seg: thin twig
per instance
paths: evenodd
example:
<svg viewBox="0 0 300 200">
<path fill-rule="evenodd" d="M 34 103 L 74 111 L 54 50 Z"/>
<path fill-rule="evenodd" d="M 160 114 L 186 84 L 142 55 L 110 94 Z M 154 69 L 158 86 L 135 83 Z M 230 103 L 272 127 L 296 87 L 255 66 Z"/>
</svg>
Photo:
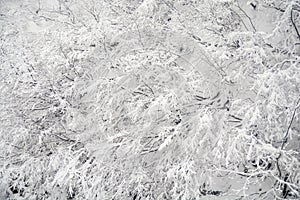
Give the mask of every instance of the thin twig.
<svg viewBox="0 0 300 200">
<path fill-rule="evenodd" d="M 69 138 L 65 138 L 57 134 L 55 134 L 55 136 L 64 141 L 69 142 L 75 142 L 77 141 Z"/>
<path fill-rule="evenodd" d="M 266 4 L 268 5 L 263 5 L 263 7 L 270 8 L 277 10 L 281 12 L 285 12 L 285 10 L 279 7 L 274 6 L 270 4 Z"/>
<path fill-rule="evenodd" d="M 249 31 L 248 27 L 247 26 L 240 15 L 235 11 L 232 9 L 230 10 L 240 18 L 241 22 L 247 31 Z"/>
<path fill-rule="evenodd" d="M 299 98 L 296 104 L 296 106 L 293 112 L 293 114 L 287 129 L 284 137 L 282 141 L 281 147 L 280 150 L 283 150 L 284 149 L 284 145 L 287 143 L 289 134 L 289 131 L 291 127 L 295 117 L 297 109 L 299 108 L 300 98 Z M 281 170 L 279 166 L 279 158 L 280 160 L 282 153 L 281 155 L 281 151 L 276 159 L 276 167 L 278 171 L 279 175 L 279 177 L 280 179 L 282 175 Z"/>
<path fill-rule="evenodd" d="M 142 39 L 142 38 L 138 24 L 136 22 L 135 20 L 135 22 L 137 29 L 139 37 L 140 42 L 143 48 L 145 47 L 143 42 Z"/>
<path fill-rule="evenodd" d="M 142 92 L 138 91 L 134 91 L 133 94 L 139 94 L 143 95 L 147 97 L 148 97 L 150 96 Z"/>
<path fill-rule="evenodd" d="M 143 80 L 144 85 L 149 89 L 153 96 L 155 96 L 153 89 L 144 81 Z"/>
<path fill-rule="evenodd" d="M 298 109 L 300 105 L 299 106 L 300 101 L 300 97 L 297 102 L 296 106 L 293 112 L 293 114 L 288 127 L 285 135 L 283 139 L 282 145 L 281 146 L 281 150 L 283 150 L 284 146 L 287 141 L 289 133 L 289 131 L 291 127 L 295 117 L 297 109 Z"/>
<path fill-rule="evenodd" d="M 237 6 L 243 13 L 248 19 L 251 25 L 254 30 L 255 33 L 256 31 L 256 29 L 251 19 L 247 13 L 238 5 L 240 4 L 237 4 Z"/>
<path fill-rule="evenodd" d="M 293 10 L 295 9 L 292 9 L 291 12 L 291 21 L 294 28 L 297 34 L 299 41 L 300 39 L 300 34 L 296 24 L 295 23 L 293 17 Z"/>
</svg>

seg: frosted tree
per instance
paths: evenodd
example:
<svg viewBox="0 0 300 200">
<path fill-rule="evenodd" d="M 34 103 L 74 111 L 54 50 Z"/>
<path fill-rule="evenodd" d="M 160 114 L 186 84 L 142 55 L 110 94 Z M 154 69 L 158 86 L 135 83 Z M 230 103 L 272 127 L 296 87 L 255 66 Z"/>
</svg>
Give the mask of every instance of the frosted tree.
<svg viewBox="0 0 300 200">
<path fill-rule="evenodd" d="M 103 1 L 60 0 L 56 1 L 31 0 L 24 2 L 0 2 L 1 38 L 0 60 L 1 64 L 1 123 L 0 129 L 1 143 L 0 194 L 2 199 L 195 199 L 214 198 L 237 199 L 299 199 L 299 78 L 299 1 L 263 1 L 212 0 L 191 1 L 187 0 Z M 258 20 L 266 14 L 265 20 Z"/>
</svg>

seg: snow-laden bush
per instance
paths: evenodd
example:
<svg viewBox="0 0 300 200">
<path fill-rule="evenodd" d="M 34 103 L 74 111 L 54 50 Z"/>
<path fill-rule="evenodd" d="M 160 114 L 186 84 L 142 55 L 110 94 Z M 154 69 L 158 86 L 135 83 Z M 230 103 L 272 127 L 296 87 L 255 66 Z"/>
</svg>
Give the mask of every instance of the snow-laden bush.
<svg viewBox="0 0 300 200">
<path fill-rule="evenodd" d="M 237 1 L 202 0 L 198 1 L 181 0 L 111 1 L 30 1 L 20 2 L 1 2 L 0 10 L 1 36 L 0 59 L 1 69 L 0 180 L 0 199 L 196 199 L 209 198 L 232 199 L 299 199 L 300 166 L 299 151 L 300 76 L 299 71 L 299 1 Z M 265 20 L 257 19 L 266 14 Z"/>
</svg>

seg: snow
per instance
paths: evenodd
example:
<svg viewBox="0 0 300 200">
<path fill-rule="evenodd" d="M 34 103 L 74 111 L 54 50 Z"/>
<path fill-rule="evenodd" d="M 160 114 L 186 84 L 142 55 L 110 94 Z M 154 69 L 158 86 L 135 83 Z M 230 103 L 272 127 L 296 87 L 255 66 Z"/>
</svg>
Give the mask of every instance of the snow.
<svg viewBox="0 0 300 200">
<path fill-rule="evenodd" d="M 261 0 L 253 1 L 209 0 L 197 1 L 175 0 L 118 1 L 68 0 L 49 1 L 43 0 L 8 1 L 0 0 L 0 182 L 0 199 L 188 199 L 298 199 L 300 191 L 299 184 L 299 102 L 300 82 L 298 37 L 291 22 L 290 11 L 297 8 L 297 2 L 273 0 L 267 1 Z M 295 11 L 292 19 L 299 20 L 299 16 Z"/>
</svg>

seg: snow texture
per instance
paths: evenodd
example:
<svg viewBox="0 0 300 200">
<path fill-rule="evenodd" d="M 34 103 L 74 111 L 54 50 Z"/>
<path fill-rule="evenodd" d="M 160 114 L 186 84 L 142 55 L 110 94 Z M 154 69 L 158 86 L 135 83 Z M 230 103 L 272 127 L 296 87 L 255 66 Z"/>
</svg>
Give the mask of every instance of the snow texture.
<svg viewBox="0 0 300 200">
<path fill-rule="evenodd" d="M 300 2 L 295 0 L 103 0 L 0 0 L 0 199 L 58 199 L 140 200 L 255 199 L 300 199 L 300 12 Z"/>
</svg>

